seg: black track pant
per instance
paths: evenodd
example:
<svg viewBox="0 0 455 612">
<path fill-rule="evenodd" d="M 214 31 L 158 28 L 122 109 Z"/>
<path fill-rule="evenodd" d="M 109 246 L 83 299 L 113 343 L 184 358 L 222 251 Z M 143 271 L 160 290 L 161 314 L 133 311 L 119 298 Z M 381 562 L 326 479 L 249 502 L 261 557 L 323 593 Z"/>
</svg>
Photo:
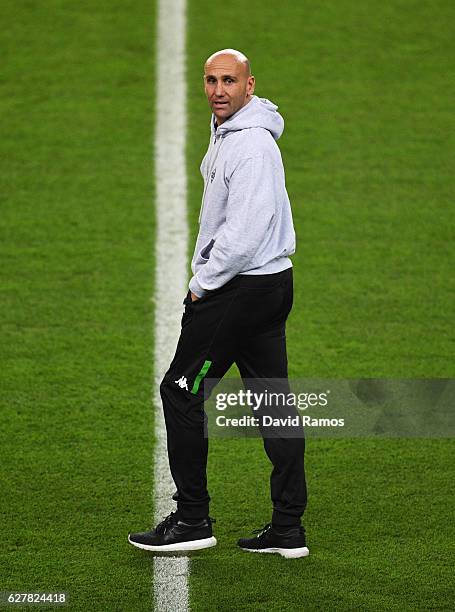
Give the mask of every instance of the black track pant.
<svg viewBox="0 0 455 612">
<path fill-rule="evenodd" d="M 207 464 L 208 440 L 205 430 L 207 416 L 204 410 L 204 398 L 210 397 L 211 389 L 204 388 L 204 375 L 211 381 L 219 381 L 235 361 L 244 382 L 253 379 L 280 379 L 282 385 L 289 390 L 288 381 L 285 324 L 293 302 L 293 276 L 292 267 L 279 273 L 266 275 L 237 275 L 222 287 L 191 303 L 190 292 L 184 300 L 185 308 L 181 324 L 181 332 L 175 355 L 160 385 L 167 432 L 167 443 L 170 468 L 177 490 L 173 498 L 183 518 L 194 519 L 208 516 L 210 499 L 207 489 L 206 468 Z M 274 525 L 298 525 L 306 506 L 307 496 L 304 468 L 304 437 L 287 437 L 278 435 L 274 437 L 263 436 L 264 448 L 273 466 L 270 482 L 273 507 L 272 521 Z"/>
</svg>

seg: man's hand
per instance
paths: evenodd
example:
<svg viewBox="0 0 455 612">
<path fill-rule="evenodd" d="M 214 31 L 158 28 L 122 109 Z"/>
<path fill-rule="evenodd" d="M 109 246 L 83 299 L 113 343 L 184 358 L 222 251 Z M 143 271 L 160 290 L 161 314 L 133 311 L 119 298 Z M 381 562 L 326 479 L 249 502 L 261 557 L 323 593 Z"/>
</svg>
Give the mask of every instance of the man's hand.
<svg viewBox="0 0 455 612">
<path fill-rule="evenodd" d="M 191 298 L 192 302 L 193 302 L 199 299 L 197 295 L 195 295 L 192 291 L 191 293 Z"/>
</svg>

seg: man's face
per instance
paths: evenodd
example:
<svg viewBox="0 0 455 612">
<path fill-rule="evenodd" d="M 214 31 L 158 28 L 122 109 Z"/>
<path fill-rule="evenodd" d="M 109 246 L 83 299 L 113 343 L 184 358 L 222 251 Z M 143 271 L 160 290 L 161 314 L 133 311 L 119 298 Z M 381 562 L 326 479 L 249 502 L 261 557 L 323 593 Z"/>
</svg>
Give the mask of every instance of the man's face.
<svg viewBox="0 0 455 612">
<path fill-rule="evenodd" d="M 235 56 L 227 54 L 216 56 L 205 64 L 204 71 L 204 79 L 205 91 L 210 106 L 216 118 L 218 126 L 220 125 L 228 118 L 250 101 L 254 90 L 254 77 L 248 75 L 246 65 L 237 60 Z"/>
</svg>

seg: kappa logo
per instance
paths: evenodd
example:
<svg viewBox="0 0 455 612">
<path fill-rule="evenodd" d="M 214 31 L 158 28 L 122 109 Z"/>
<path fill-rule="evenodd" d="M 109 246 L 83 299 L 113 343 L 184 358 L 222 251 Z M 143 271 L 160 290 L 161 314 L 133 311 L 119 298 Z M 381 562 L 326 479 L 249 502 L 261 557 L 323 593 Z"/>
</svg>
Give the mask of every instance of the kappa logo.
<svg viewBox="0 0 455 612">
<path fill-rule="evenodd" d="M 212 171 L 211 176 L 211 180 L 210 182 L 212 183 L 215 177 L 216 172 L 216 168 Z"/>
<path fill-rule="evenodd" d="M 175 381 L 174 382 L 179 385 L 180 388 L 185 389 L 188 391 L 187 381 L 186 377 L 182 376 L 181 377 L 181 378 Z"/>
</svg>

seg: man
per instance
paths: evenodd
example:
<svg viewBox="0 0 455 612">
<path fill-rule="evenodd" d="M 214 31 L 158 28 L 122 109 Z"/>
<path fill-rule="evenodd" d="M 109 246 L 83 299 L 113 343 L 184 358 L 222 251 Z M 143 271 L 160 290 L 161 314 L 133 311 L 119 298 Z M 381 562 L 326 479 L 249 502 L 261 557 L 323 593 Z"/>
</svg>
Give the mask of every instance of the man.
<svg viewBox="0 0 455 612">
<path fill-rule="evenodd" d="M 150 532 L 129 534 L 129 540 L 134 546 L 154 551 L 184 551 L 209 547 L 217 544 L 212 532 L 206 476 L 208 441 L 205 430 L 204 400 L 235 361 L 246 388 L 264 391 L 264 381 L 273 379 L 279 388 L 289 391 L 287 366 L 285 324 L 293 303 L 293 283 L 291 255 L 295 252 L 295 236 L 289 199 L 286 191 L 283 164 L 276 141 L 284 130 L 284 121 L 272 102 L 254 95 L 255 77 L 251 74 L 249 60 L 241 53 L 231 48 L 213 53 L 206 61 L 204 71 L 205 92 L 212 111 L 210 144 L 200 168 L 204 181 L 204 191 L 199 220 L 200 226 L 192 263 L 193 276 L 190 280 L 176 353 L 160 386 L 167 432 L 167 440 L 170 468 L 177 490 L 173 497 L 178 508 Z M 307 500 L 304 470 L 304 436 L 266 435 L 261 428 L 265 450 L 273 465 L 271 479 L 272 519 L 255 538 L 238 540 L 243 550 L 279 553 L 286 557 L 308 556 L 304 530 L 300 522 Z"/>
</svg>

